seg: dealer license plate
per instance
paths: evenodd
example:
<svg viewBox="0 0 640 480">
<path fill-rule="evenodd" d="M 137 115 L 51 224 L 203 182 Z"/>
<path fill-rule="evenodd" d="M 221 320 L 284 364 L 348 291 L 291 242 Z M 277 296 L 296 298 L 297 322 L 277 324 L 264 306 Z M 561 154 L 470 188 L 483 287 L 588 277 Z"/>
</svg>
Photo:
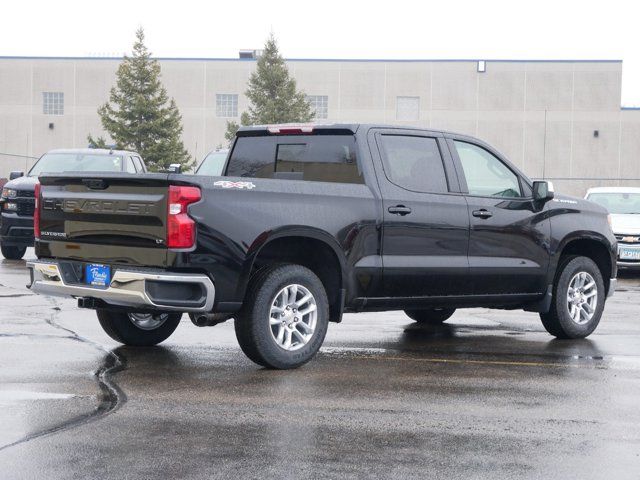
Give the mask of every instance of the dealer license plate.
<svg viewBox="0 0 640 480">
<path fill-rule="evenodd" d="M 103 287 L 108 285 L 110 282 L 111 270 L 109 265 L 95 264 L 89 264 L 85 266 L 85 283 L 95 286 L 99 286 Z"/>
</svg>

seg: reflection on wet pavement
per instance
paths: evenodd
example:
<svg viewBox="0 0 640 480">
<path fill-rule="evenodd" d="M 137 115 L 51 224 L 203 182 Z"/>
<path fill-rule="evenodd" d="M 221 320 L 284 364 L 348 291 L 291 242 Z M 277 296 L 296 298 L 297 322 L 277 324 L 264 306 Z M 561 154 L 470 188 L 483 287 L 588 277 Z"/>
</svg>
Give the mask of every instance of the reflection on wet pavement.
<svg viewBox="0 0 640 480">
<path fill-rule="evenodd" d="M 535 314 L 515 311 L 462 310 L 440 328 L 414 324 L 400 312 L 347 315 L 341 325 L 331 324 L 325 345 L 314 361 L 297 371 L 267 371 L 247 361 L 235 342 L 232 322 L 200 330 L 186 319 L 166 344 L 148 349 L 118 346 L 101 331 L 92 311 L 77 310 L 75 302 L 34 296 L 24 288 L 28 276 L 23 263 L 5 261 L 0 263 L 0 460 L 2 478 L 238 478 L 380 478 L 636 478 L 640 467 L 640 328 L 637 314 L 640 301 L 640 277 L 624 275 L 618 294 L 608 303 L 603 323 L 592 337 L 578 341 L 557 341 L 545 333 Z"/>
</svg>

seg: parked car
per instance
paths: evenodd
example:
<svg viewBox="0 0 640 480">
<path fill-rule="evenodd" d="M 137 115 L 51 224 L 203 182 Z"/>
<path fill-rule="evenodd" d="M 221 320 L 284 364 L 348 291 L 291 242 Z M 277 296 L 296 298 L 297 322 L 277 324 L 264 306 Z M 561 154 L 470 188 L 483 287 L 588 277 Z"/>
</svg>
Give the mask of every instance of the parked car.
<svg viewBox="0 0 640 480">
<path fill-rule="evenodd" d="M 618 241 L 618 258 L 617 263 L 619 267 L 636 269 L 640 268 L 640 188 L 624 187 L 599 187 L 589 189 L 585 198 L 606 208 L 610 214 L 612 229 Z"/>
<path fill-rule="evenodd" d="M 400 310 L 419 323 L 442 323 L 458 308 L 483 307 L 536 311 L 548 332 L 559 338 L 584 338 L 594 331 L 601 318 L 607 297 L 614 292 L 616 281 L 616 243 L 604 208 L 586 200 L 556 195 L 549 181 L 533 182 L 491 146 L 475 138 L 438 131 L 375 125 L 274 126 L 240 128 L 222 177 L 154 173 L 144 177 L 77 173 L 42 175 L 37 193 L 36 250 L 38 260 L 29 263 L 34 293 L 77 297 L 79 307 L 96 309 L 98 320 L 108 335 L 126 345 L 155 345 L 170 336 L 186 311 L 197 325 L 213 325 L 233 316 L 237 340 L 252 361 L 271 368 L 294 368 L 310 360 L 322 345 L 329 322 L 340 322 L 344 312 Z"/>
<path fill-rule="evenodd" d="M 217 176 L 221 175 L 229 152 L 229 149 L 217 149 L 207 154 L 207 155 L 197 168 L 195 172 L 196 175 L 202 175 Z"/>
<path fill-rule="evenodd" d="M 142 173 L 147 171 L 141 156 L 134 152 L 100 149 L 57 149 L 46 153 L 33 165 L 26 176 L 21 172 L 11 172 L 9 181 L 3 186 L 0 198 L 0 246 L 2 254 L 5 258 L 16 260 L 23 257 L 27 247 L 33 246 L 34 187 L 38 180 L 37 176 L 45 172 L 59 172 L 82 171 Z"/>
</svg>

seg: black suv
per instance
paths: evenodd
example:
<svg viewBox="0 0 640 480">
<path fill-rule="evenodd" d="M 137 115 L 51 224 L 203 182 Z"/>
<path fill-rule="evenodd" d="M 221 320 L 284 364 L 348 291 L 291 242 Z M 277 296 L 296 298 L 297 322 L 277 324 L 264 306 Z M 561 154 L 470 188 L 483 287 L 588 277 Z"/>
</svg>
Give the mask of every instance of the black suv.
<svg viewBox="0 0 640 480">
<path fill-rule="evenodd" d="M 34 187 L 38 180 L 37 176 L 44 172 L 68 172 L 77 171 L 146 173 L 146 167 L 139 154 L 134 152 L 103 149 L 57 149 L 46 153 L 35 163 L 26 176 L 21 171 L 11 172 L 9 181 L 4 185 L 0 199 L 0 248 L 3 256 L 8 259 L 16 260 L 23 257 L 27 247 L 33 246 Z"/>
</svg>

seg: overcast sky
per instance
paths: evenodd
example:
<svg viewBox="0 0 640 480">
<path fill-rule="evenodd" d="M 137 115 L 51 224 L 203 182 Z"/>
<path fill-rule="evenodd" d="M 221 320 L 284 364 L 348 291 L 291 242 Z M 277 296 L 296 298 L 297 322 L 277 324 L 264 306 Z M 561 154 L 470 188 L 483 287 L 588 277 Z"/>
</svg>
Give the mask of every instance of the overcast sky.
<svg viewBox="0 0 640 480">
<path fill-rule="evenodd" d="M 259 1 L 249 0 L 233 1 L 69 0 L 4 0 L 0 15 L 0 56 L 118 56 L 130 51 L 136 27 L 143 26 L 147 36 L 147 45 L 157 57 L 236 57 L 240 48 L 260 48 L 271 30 L 277 35 L 282 54 L 288 58 L 491 59 L 620 59 L 624 60 L 622 102 L 623 106 L 640 106 L 640 36 L 638 30 L 640 7 L 637 0 L 580 1 L 566 0 L 544 0 L 498 1 L 494 0 L 394 1 Z"/>
</svg>

